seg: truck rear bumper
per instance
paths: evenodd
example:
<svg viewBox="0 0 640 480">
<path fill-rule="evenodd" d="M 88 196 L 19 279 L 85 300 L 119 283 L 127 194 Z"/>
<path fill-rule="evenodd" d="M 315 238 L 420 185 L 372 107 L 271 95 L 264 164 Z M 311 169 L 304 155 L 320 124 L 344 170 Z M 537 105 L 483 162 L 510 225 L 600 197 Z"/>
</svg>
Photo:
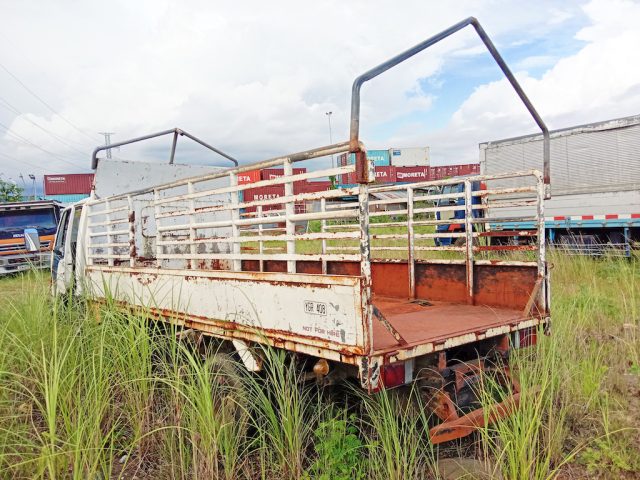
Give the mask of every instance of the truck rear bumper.
<svg viewBox="0 0 640 480">
<path fill-rule="evenodd" d="M 33 254 L 9 255 L 5 256 L 0 256 L 0 276 L 3 275 L 14 273 L 31 269 L 36 269 L 49 268 L 51 256 L 51 252 L 47 251 Z"/>
</svg>

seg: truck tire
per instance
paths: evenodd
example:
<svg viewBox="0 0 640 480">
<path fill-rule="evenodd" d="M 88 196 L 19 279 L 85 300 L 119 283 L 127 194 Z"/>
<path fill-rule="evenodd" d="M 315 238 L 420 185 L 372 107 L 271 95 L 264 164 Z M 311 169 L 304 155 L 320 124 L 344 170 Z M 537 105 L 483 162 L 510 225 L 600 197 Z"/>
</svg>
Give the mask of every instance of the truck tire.
<svg viewBox="0 0 640 480">
<path fill-rule="evenodd" d="M 246 421 L 246 412 L 243 406 L 246 395 L 244 384 L 241 377 L 242 373 L 237 361 L 228 353 L 216 352 L 209 355 L 205 361 L 205 365 L 211 375 L 212 389 L 212 395 L 218 407 L 237 422 Z"/>
</svg>

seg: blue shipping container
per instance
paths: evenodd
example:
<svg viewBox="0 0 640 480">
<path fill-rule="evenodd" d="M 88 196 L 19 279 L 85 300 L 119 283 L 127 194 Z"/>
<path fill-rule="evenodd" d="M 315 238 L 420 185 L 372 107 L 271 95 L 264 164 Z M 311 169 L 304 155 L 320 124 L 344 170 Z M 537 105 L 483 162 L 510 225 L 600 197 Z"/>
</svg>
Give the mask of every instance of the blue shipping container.
<svg viewBox="0 0 640 480">
<path fill-rule="evenodd" d="M 367 150 L 367 158 L 373 162 L 375 166 L 388 166 L 391 164 L 390 159 L 389 150 Z M 355 161 L 355 154 L 349 154 L 348 164 L 353 164 Z"/>
<path fill-rule="evenodd" d="M 77 202 L 88 197 L 88 194 L 62 194 L 58 195 L 45 195 L 44 199 L 51 200 L 55 200 L 63 204 L 69 204 Z"/>
</svg>

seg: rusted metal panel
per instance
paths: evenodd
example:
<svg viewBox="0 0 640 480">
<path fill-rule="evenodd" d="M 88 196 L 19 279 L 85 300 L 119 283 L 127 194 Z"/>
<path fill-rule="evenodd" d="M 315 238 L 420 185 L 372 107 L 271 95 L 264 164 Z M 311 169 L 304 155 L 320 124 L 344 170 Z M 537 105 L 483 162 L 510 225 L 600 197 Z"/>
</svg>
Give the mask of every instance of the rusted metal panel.
<svg viewBox="0 0 640 480">
<path fill-rule="evenodd" d="M 88 267 L 88 276 L 92 285 L 91 294 L 94 298 L 104 298 L 110 295 L 116 300 L 132 303 L 141 307 L 151 306 L 159 311 L 168 310 L 215 321 L 225 322 L 229 328 L 242 327 L 246 329 L 257 329 L 262 332 L 283 332 L 301 343 L 312 345 L 319 340 L 322 347 L 338 350 L 351 347 L 365 347 L 364 332 L 361 310 L 361 284 L 359 278 L 343 276 L 313 276 L 294 274 L 182 271 L 178 270 L 113 268 Z"/>
<path fill-rule="evenodd" d="M 410 289 L 408 283 L 408 269 L 406 263 L 372 262 L 371 266 L 372 272 L 372 283 L 373 293 L 379 295 L 405 298 L 410 296 Z"/>
<path fill-rule="evenodd" d="M 512 328 L 526 320 L 521 311 L 480 305 L 453 304 L 433 301 L 426 304 L 417 303 L 395 297 L 383 297 L 374 295 L 373 303 L 384 315 L 386 319 L 402 336 L 410 346 L 430 344 L 434 346 L 440 345 L 444 348 L 450 348 L 455 346 L 474 342 L 481 338 L 486 338 L 510 332 Z M 394 348 L 398 348 L 397 341 L 382 325 L 377 325 L 374 321 L 374 348 L 377 353 Z"/>
<path fill-rule="evenodd" d="M 488 265 L 476 265 L 476 302 L 480 304 L 511 308 L 522 310 L 527 303 L 530 294 L 534 288 L 538 275 L 537 267 L 519 267 Z"/>
<path fill-rule="evenodd" d="M 327 273 L 331 275 L 359 275 L 360 271 L 359 263 L 355 262 L 327 262 Z"/>
<path fill-rule="evenodd" d="M 423 299 L 461 303 L 465 303 L 467 298 L 466 279 L 466 265 L 445 265 L 423 264 L 416 264 L 416 296 Z"/>
</svg>

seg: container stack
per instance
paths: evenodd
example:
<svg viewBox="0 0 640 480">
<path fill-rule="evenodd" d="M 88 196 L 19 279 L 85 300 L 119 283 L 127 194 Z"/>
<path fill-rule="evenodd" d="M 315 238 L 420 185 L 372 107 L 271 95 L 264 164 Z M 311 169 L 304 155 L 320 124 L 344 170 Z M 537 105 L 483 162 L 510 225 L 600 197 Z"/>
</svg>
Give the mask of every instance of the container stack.
<svg viewBox="0 0 640 480">
<path fill-rule="evenodd" d="M 44 175 L 44 198 L 50 200 L 55 200 L 63 204 L 69 204 L 74 203 L 88 197 L 93 186 L 94 174 L 58 174 L 54 175 Z"/>
<path fill-rule="evenodd" d="M 386 150 L 367 150 L 367 158 L 374 163 L 376 183 L 381 184 L 413 183 L 479 173 L 479 164 L 469 164 L 451 165 L 434 167 L 430 166 L 429 147 L 420 148 L 393 148 Z M 242 201 L 246 203 L 277 199 L 284 196 L 284 184 L 275 184 L 246 189 L 242 191 Z M 283 168 L 269 168 L 249 171 L 238 174 L 238 184 L 245 185 L 275 179 L 284 175 Z M 332 188 L 331 181 L 305 180 L 294 181 L 293 190 L 295 195 L 302 194 L 309 194 L 328 190 Z M 345 188 L 357 185 L 354 172 L 347 174 L 339 175 L 337 179 L 337 186 Z M 347 166 L 355 163 L 355 155 L 344 153 L 337 157 L 338 166 Z M 284 205 L 277 203 L 260 206 L 263 212 L 270 212 L 283 211 Z M 303 213 L 308 209 L 305 201 L 296 202 L 295 213 Z M 244 209 L 244 215 L 255 215 L 258 207 L 253 204 Z M 293 175 L 306 174 L 307 168 L 293 168 Z"/>
<path fill-rule="evenodd" d="M 243 191 L 243 202 L 249 202 L 267 200 L 284 197 L 284 184 L 277 184 L 247 189 Z M 238 175 L 238 184 L 247 184 L 254 183 L 258 181 L 271 180 L 278 178 L 284 175 L 283 169 L 272 168 L 247 172 Z M 331 181 L 313 181 L 301 180 L 294 182 L 293 188 L 295 195 L 306 193 L 312 193 L 329 190 L 331 187 Z M 262 211 L 278 211 L 284 208 L 282 204 L 262 205 Z M 295 206 L 295 213 L 303 213 L 307 210 L 304 202 L 298 202 Z M 293 175 L 303 174 L 307 172 L 306 168 L 293 168 Z M 257 210 L 257 206 L 250 206 L 245 209 L 245 214 L 254 214 Z"/>
<path fill-rule="evenodd" d="M 439 180 L 459 176 L 479 174 L 479 164 L 458 164 L 434 167 L 430 165 L 430 156 L 429 147 L 416 147 L 412 148 L 392 148 L 388 150 L 367 150 L 367 158 L 374 163 L 376 183 L 385 184 L 410 183 Z M 338 184 L 342 187 L 351 187 L 356 184 L 355 173 L 339 175 Z M 338 166 L 352 165 L 355 161 L 355 155 L 345 153 L 338 156 Z"/>
</svg>

